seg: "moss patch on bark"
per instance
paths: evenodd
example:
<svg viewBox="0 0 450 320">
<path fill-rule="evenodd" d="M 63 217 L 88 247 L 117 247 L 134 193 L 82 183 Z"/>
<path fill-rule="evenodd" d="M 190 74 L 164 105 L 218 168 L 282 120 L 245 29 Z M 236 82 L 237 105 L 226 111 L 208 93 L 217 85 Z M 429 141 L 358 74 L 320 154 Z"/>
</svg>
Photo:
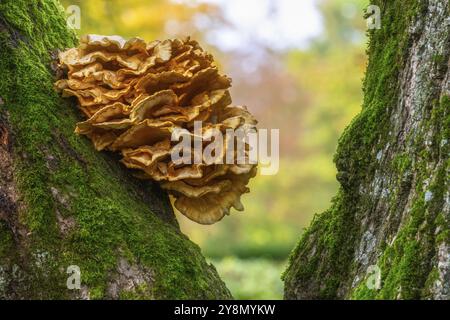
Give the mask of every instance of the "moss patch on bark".
<svg viewBox="0 0 450 320">
<path fill-rule="evenodd" d="M 22 259 L 13 259 L 10 253 L 11 239 L 8 235 L 8 226 L 0 224 L 0 265 L 7 290 L 0 292 L 0 297 L 43 298 L 73 298 L 84 296 L 80 292 L 66 289 L 67 266 L 78 265 L 81 270 L 81 281 L 85 296 L 95 299 L 111 297 L 111 286 L 118 275 L 118 261 L 122 258 L 148 276 L 146 283 L 139 283 L 131 289 L 120 288 L 118 294 L 121 298 L 218 299 L 231 298 L 230 294 L 214 268 L 205 261 L 198 247 L 181 234 L 170 207 L 166 194 L 150 183 L 137 181 L 118 162 L 114 155 L 96 152 L 89 141 L 73 133 L 75 123 L 80 120 L 75 104 L 62 99 L 53 91 L 54 73 L 51 67 L 52 52 L 74 46 L 77 40 L 74 33 L 67 29 L 62 6 L 55 0 L 5 0 L 0 3 L 0 67 L 3 76 L 0 82 L 1 112 L 6 114 L 13 132 L 12 150 L 15 161 L 14 175 L 25 210 L 18 210 L 19 221 L 28 231 L 27 236 L 12 243 L 20 252 Z M 17 277 L 13 279 L 13 270 L 17 270 Z"/>
</svg>

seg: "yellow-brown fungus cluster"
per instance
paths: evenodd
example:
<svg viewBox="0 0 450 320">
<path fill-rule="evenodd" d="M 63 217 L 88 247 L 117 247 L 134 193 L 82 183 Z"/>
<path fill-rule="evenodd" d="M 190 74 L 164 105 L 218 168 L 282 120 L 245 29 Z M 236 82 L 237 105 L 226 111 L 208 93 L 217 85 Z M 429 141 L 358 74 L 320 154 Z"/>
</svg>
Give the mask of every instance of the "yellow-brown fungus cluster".
<svg viewBox="0 0 450 320">
<path fill-rule="evenodd" d="M 202 50 L 196 41 L 175 39 L 148 43 L 136 37 L 127 41 L 117 36 L 88 35 L 81 38 L 79 47 L 59 53 L 60 67 L 66 72 L 67 76 L 54 84 L 64 96 L 77 96 L 80 108 L 86 117 L 86 121 L 77 124 L 75 132 L 89 137 L 97 150 L 120 151 L 123 157 L 122 162 L 129 168 L 140 170 L 139 177 L 155 180 L 175 198 L 174 206 L 188 218 L 203 224 L 211 224 L 220 220 L 233 207 L 238 210 L 243 210 L 240 198 L 242 194 L 248 192 L 248 180 L 256 174 L 256 164 L 239 164 L 220 161 L 183 164 L 172 161 L 171 152 L 178 142 L 171 140 L 172 133 L 178 129 L 183 129 L 195 139 L 194 122 L 203 121 L 199 138 L 211 137 L 211 128 L 224 133 L 227 129 L 254 128 L 257 122 L 244 107 L 232 105 L 229 90 L 231 79 L 219 73 L 211 55 Z M 221 157 L 225 158 L 227 147 L 225 140 Z M 249 149 L 246 144 L 245 156 Z"/>
</svg>

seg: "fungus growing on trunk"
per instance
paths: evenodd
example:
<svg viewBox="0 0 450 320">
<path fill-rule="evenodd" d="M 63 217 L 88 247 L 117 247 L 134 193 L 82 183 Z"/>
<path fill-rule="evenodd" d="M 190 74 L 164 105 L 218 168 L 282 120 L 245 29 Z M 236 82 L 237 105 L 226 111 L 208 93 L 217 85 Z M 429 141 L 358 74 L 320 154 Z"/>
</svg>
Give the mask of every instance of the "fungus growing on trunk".
<svg viewBox="0 0 450 320">
<path fill-rule="evenodd" d="M 139 170 L 136 175 L 141 178 L 155 180 L 175 198 L 174 205 L 182 214 L 201 224 L 212 224 L 222 219 L 232 207 L 240 211 L 244 209 L 240 201 L 241 195 L 249 191 L 247 184 L 256 173 L 256 164 L 231 164 L 220 161 L 210 163 L 176 164 L 170 156 L 177 142 L 171 140 L 172 135 L 178 128 L 194 137 L 194 121 L 202 121 L 203 125 L 200 138 L 210 137 L 210 129 L 225 133 L 227 129 L 255 129 L 256 121 L 246 108 L 232 105 L 229 89 L 232 80 L 219 73 L 212 56 L 204 51 L 197 42 L 190 39 L 147 42 L 135 37 L 127 41 L 117 36 L 88 35 L 81 38 L 79 47 L 59 53 L 59 63 L 67 76 L 54 84 L 64 97 L 76 96 L 81 110 L 87 119 L 77 124 L 75 132 L 89 137 L 97 150 L 107 150 L 121 152 L 124 165 L 131 169 Z M 227 150 L 226 140 L 222 149 Z"/>
</svg>

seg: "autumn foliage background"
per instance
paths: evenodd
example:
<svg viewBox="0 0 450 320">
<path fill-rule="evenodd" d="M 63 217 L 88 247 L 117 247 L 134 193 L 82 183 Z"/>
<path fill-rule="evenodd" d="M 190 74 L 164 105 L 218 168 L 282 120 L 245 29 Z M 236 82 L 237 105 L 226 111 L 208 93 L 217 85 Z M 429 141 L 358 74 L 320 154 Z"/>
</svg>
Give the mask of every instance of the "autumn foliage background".
<svg viewBox="0 0 450 320">
<path fill-rule="evenodd" d="M 61 0 L 63 6 L 78 5 L 81 11 L 81 29 L 75 31 L 79 34 L 91 33 L 131 37 L 138 36 L 148 41 L 175 37 L 190 36 L 198 40 L 204 48 L 213 53 L 222 71 L 233 79 L 232 95 L 234 103 L 246 105 L 259 121 L 259 128 L 280 129 L 280 171 L 274 176 L 258 176 L 250 182 L 251 193 L 241 198 L 245 208 L 244 213 L 235 212 L 213 226 L 199 225 L 177 214 L 182 230 L 201 247 L 203 254 L 213 262 L 236 299 L 278 299 L 282 297 L 282 284 L 280 277 L 290 252 L 295 246 L 303 229 L 308 226 L 313 216 L 329 207 L 330 201 L 337 189 L 336 170 L 332 160 L 339 136 L 360 108 L 362 96 L 361 83 L 366 62 L 365 52 L 366 38 L 364 33 L 366 28 L 363 12 L 369 1 L 357 0 L 165 0 Z M 312 13 L 318 17 L 311 21 Z"/>
</svg>

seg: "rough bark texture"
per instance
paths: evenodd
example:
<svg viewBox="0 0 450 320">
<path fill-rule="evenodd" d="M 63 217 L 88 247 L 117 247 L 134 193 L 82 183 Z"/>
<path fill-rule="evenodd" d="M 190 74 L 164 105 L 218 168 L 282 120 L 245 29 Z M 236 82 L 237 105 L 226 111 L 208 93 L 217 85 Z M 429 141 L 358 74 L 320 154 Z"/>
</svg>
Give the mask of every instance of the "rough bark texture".
<svg viewBox="0 0 450 320">
<path fill-rule="evenodd" d="M 198 247 L 181 234 L 166 195 L 156 186 L 133 179 L 111 154 L 96 152 L 88 140 L 73 133 L 75 123 L 80 120 L 75 106 L 60 98 L 53 90 L 54 74 L 51 56 L 55 50 L 73 46 L 76 41 L 74 34 L 66 28 L 63 10 L 55 0 L 0 0 L 0 68 L 2 76 L 0 83 L 0 298 L 92 298 L 174 298 L 215 299 L 230 298 L 230 294 L 214 268 L 205 261 Z M 69 290 L 66 285 L 67 277 L 66 270 L 71 265 L 79 265 L 81 272 L 81 290 Z"/>
<path fill-rule="evenodd" d="M 381 7 L 383 27 L 379 30 L 370 30 L 369 59 L 364 86 L 365 96 L 362 111 L 353 121 L 341 138 L 335 159 L 341 187 L 330 209 L 316 217 L 292 254 L 290 264 L 284 275 L 285 285 L 285 297 L 289 299 L 338 298 L 373 299 L 410 299 L 421 298 L 450 299 L 450 194 L 449 169 L 450 136 L 449 21 L 449 0 L 398 0 L 378 1 L 371 2 Z M 381 272 L 381 288 L 368 289 L 367 280 L 376 273 L 367 272 L 372 265 L 378 266 Z"/>
</svg>

